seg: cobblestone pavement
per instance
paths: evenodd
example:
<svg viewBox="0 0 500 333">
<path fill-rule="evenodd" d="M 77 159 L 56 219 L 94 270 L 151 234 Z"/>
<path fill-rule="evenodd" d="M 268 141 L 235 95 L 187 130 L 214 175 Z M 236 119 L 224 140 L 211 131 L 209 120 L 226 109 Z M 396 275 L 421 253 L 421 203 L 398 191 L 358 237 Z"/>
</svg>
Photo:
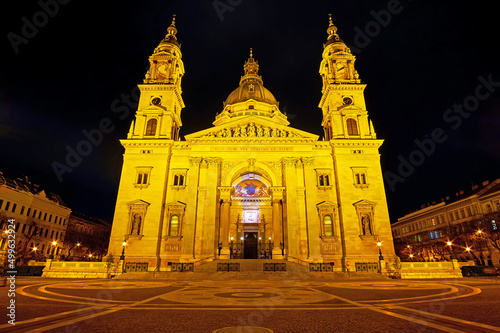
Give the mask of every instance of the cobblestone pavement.
<svg viewBox="0 0 500 333">
<path fill-rule="evenodd" d="M 23 278 L 19 277 L 16 282 L 15 297 L 8 297 L 8 286 L 0 289 L 2 304 L 10 305 L 10 299 L 15 299 L 15 325 L 9 325 L 6 306 L 0 328 L 1 332 L 213 332 L 273 332 L 277 333 L 302 332 L 500 332 L 500 279 L 412 280 L 351 281 L 271 280 L 183 281 L 149 280 L 94 280 Z"/>
</svg>

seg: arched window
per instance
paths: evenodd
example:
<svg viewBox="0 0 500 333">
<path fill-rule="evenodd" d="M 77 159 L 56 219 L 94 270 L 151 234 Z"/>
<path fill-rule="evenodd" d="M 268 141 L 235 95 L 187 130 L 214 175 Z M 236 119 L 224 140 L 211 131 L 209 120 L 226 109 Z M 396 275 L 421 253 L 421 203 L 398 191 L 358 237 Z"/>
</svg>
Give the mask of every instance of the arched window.
<svg viewBox="0 0 500 333">
<path fill-rule="evenodd" d="M 148 136 L 154 136 L 156 133 L 157 124 L 157 120 L 155 119 L 151 119 L 147 121 L 146 131 L 145 135 Z"/>
<path fill-rule="evenodd" d="M 176 215 L 172 215 L 170 220 L 169 233 L 170 236 L 178 236 L 179 226 L 179 217 Z"/>
<path fill-rule="evenodd" d="M 333 228 L 332 217 L 329 215 L 325 215 L 323 219 L 324 233 L 325 236 L 330 237 L 328 236 L 333 236 Z"/>
<path fill-rule="evenodd" d="M 356 120 L 349 118 L 346 123 L 347 123 L 347 127 L 348 135 L 359 135 L 358 131 L 357 124 Z"/>
</svg>

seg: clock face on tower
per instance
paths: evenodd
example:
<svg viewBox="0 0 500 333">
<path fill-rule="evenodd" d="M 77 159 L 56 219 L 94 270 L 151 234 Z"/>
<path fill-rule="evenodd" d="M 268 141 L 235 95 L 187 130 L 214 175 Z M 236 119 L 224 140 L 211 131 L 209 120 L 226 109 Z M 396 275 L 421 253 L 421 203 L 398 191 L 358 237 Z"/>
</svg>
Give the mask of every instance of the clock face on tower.
<svg viewBox="0 0 500 333">
<path fill-rule="evenodd" d="M 346 96 L 346 97 L 343 98 L 343 104 L 346 105 L 352 105 L 353 101 L 351 97 Z"/>
</svg>

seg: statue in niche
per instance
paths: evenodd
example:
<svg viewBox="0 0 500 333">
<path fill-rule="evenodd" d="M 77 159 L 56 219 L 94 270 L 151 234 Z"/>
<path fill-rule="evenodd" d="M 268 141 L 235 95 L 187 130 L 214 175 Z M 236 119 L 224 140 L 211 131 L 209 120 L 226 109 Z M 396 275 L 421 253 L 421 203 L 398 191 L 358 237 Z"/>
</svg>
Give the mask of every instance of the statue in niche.
<svg viewBox="0 0 500 333">
<path fill-rule="evenodd" d="M 268 137 L 270 136 L 270 128 L 268 127 L 264 127 L 263 132 L 263 136 Z"/>
<path fill-rule="evenodd" d="M 241 137 L 246 137 L 247 135 L 247 129 L 246 125 L 243 125 L 241 128 Z"/>
<path fill-rule="evenodd" d="M 364 214 L 361 214 L 361 219 L 362 229 L 363 235 L 372 235 L 372 231 L 370 215 L 366 213 L 362 213 Z"/>
<path fill-rule="evenodd" d="M 142 220 L 141 214 L 137 213 L 135 213 L 132 217 L 132 229 L 131 234 L 134 235 L 139 235 L 140 233 L 141 226 Z"/>
</svg>

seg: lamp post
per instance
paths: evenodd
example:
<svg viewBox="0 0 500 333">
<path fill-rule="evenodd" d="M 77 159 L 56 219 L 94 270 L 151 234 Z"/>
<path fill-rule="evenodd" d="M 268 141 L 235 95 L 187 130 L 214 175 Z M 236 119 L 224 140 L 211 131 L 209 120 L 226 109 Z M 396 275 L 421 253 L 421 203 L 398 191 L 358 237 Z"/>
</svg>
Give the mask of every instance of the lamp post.
<svg viewBox="0 0 500 333">
<path fill-rule="evenodd" d="M 447 244 L 450 248 L 450 258 L 451 260 L 455 259 L 453 251 L 453 243 L 451 241 L 447 241 Z"/>
<path fill-rule="evenodd" d="M 413 262 L 413 254 L 410 254 L 409 256 L 411 261 Z"/>
<path fill-rule="evenodd" d="M 230 259 L 233 259 L 233 244 L 234 238 L 232 237 L 230 237 Z"/>
<path fill-rule="evenodd" d="M 379 240 L 377 243 L 379 255 L 379 260 L 384 260 L 384 258 L 382 254 L 381 249 L 382 244 Z"/>
<path fill-rule="evenodd" d="M 121 255 L 119 259 L 124 261 L 125 259 L 125 246 L 128 244 L 124 241 L 122 244 L 123 248 L 122 246 L 122 251 Z"/>
<path fill-rule="evenodd" d="M 55 249 L 55 248 L 57 244 L 56 240 L 55 242 L 54 240 L 52 243 L 53 248 L 51 250 L 51 255 L 50 253 L 49 259 L 54 259 Z"/>
<path fill-rule="evenodd" d="M 269 259 L 272 259 L 272 246 L 271 237 L 268 238 L 269 242 L 268 245 L 269 243 Z"/>
</svg>

